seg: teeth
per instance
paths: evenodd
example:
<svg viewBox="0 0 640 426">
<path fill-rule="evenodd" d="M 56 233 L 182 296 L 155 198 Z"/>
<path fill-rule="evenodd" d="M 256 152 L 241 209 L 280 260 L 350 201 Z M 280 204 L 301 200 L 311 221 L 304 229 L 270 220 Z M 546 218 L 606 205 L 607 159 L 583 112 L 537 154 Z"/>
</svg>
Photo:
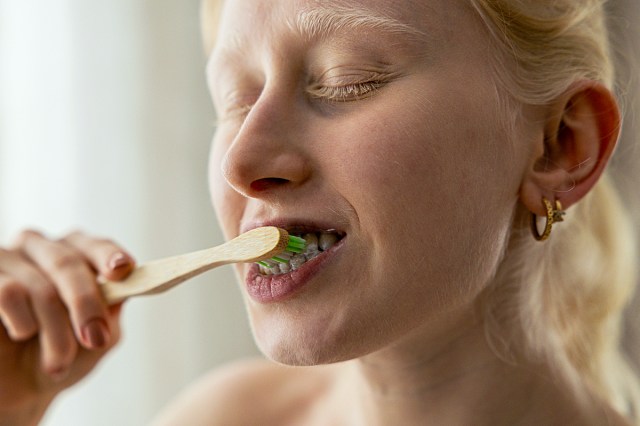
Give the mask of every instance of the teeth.
<svg viewBox="0 0 640 426">
<path fill-rule="evenodd" d="M 304 254 L 307 259 L 307 261 L 312 259 L 318 256 L 321 252 L 317 250 L 313 251 L 306 251 Z"/>
<path fill-rule="evenodd" d="M 283 274 L 287 273 L 291 271 L 291 267 L 290 264 L 280 264 L 279 267 L 279 273 Z"/>
<path fill-rule="evenodd" d="M 320 234 L 319 242 L 319 246 L 322 251 L 326 251 L 327 250 L 335 244 L 338 240 L 338 239 L 337 235 L 329 233 L 324 233 L 324 232 Z"/>
<path fill-rule="evenodd" d="M 318 238 L 316 234 L 314 233 L 308 233 L 303 235 L 303 238 L 306 242 L 306 251 L 312 251 L 317 252 L 318 250 Z"/>
<path fill-rule="evenodd" d="M 271 275 L 274 273 L 273 270 L 273 269 L 265 267 L 266 266 L 260 265 L 259 266 L 259 267 L 261 274 L 266 275 Z"/>
<path fill-rule="evenodd" d="M 296 255 L 292 257 L 290 261 L 291 269 L 291 270 L 295 270 L 299 268 L 302 264 L 304 264 L 307 260 L 304 254 L 296 254 Z"/>
<path fill-rule="evenodd" d="M 278 258 L 287 261 L 289 261 L 291 257 L 294 254 L 287 252 L 282 252 L 277 255 Z M 283 263 L 278 262 L 279 265 Z"/>
<path fill-rule="evenodd" d="M 306 262 L 316 257 L 323 251 L 325 251 L 332 247 L 339 239 L 338 235 L 328 232 L 321 232 L 317 233 L 306 233 L 301 236 L 306 242 L 305 252 L 301 254 L 281 253 L 277 257 L 284 260 L 288 260 L 288 263 L 280 263 L 270 260 L 265 261 L 270 267 L 260 266 L 259 271 L 264 275 L 272 275 L 285 274 L 296 270 Z"/>
</svg>

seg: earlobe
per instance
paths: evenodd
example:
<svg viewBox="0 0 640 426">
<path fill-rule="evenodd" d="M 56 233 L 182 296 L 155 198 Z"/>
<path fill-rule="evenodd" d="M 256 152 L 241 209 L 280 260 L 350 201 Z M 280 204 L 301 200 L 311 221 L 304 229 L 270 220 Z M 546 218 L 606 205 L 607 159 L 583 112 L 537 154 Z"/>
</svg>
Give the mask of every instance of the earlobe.
<svg viewBox="0 0 640 426">
<path fill-rule="evenodd" d="M 610 90 L 600 83 L 592 81 L 582 81 L 573 85 L 549 107 L 544 130 L 544 139 L 540 141 L 520 189 L 520 200 L 533 214 L 546 215 L 546 209 L 542 197 L 552 201 L 559 200 L 566 209 L 582 199 L 596 183 L 603 172 L 614 150 L 618 138 L 621 117 L 616 101 Z"/>
</svg>

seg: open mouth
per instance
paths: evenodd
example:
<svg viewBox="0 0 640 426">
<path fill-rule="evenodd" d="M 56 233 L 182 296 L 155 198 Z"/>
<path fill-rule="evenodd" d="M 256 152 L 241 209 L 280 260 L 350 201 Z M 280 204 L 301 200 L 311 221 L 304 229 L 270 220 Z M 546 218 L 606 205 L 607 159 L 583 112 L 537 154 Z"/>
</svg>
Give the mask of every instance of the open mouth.
<svg viewBox="0 0 640 426">
<path fill-rule="evenodd" d="M 269 266 L 259 265 L 260 274 L 264 276 L 279 275 L 286 274 L 296 270 L 310 260 L 320 255 L 332 247 L 343 238 L 345 234 L 339 231 L 333 229 L 311 232 L 307 231 L 305 232 L 294 229 L 287 229 L 290 235 L 296 236 L 302 238 L 306 241 L 306 247 L 303 253 L 285 253 L 278 255 L 280 261 L 270 260 L 264 262 Z"/>
</svg>

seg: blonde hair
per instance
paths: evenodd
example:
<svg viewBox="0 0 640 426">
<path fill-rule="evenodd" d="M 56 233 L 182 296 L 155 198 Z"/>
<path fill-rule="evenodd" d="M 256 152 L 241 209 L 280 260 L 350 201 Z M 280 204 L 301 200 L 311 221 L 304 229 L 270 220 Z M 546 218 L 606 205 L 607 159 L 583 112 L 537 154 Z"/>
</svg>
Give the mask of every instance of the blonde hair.
<svg viewBox="0 0 640 426">
<path fill-rule="evenodd" d="M 636 281 L 634 228 L 610 178 L 605 176 L 582 201 L 570 209 L 566 221 L 555 227 L 550 241 L 543 244 L 534 241 L 528 230 L 529 216 L 522 206 L 518 207 L 508 248 L 494 284 L 485 293 L 484 315 L 490 340 L 500 352 L 546 362 L 583 397 L 587 389 L 609 402 L 622 413 L 638 421 L 640 398 L 637 381 L 621 351 L 620 338 L 624 308 L 631 298 Z M 519 104 L 548 105 L 579 79 L 597 80 L 613 90 L 614 74 L 603 0 L 470 0 L 483 21 L 495 46 L 494 65 L 498 83 L 511 110 Z M 505 325 L 511 333 L 505 336 Z"/>
</svg>

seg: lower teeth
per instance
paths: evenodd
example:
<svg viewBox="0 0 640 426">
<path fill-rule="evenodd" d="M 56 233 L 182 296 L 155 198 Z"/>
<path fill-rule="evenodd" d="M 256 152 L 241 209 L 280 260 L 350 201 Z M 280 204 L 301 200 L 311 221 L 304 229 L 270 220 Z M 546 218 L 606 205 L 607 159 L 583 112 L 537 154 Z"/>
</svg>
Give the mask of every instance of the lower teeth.
<svg viewBox="0 0 640 426">
<path fill-rule="evenodd" d="M 273 265 L 270 267 L 259 265 L 260 272 L 264 275 L 276 275 L 285 274 L 294 271 L 308 261 L 316 257 L 322 252 L 327 250 L 333 246 L 338 241 L 338 237 L 336 234 L 326 233 L 323 232 L 318 235 L 314 234 L 305 234 L 301 237 L 306 240 L 306 249 L 304 253 L 293 255 L 288 263 L 276 263 L 272 261 L 267 262 Z"/>
</svg>

